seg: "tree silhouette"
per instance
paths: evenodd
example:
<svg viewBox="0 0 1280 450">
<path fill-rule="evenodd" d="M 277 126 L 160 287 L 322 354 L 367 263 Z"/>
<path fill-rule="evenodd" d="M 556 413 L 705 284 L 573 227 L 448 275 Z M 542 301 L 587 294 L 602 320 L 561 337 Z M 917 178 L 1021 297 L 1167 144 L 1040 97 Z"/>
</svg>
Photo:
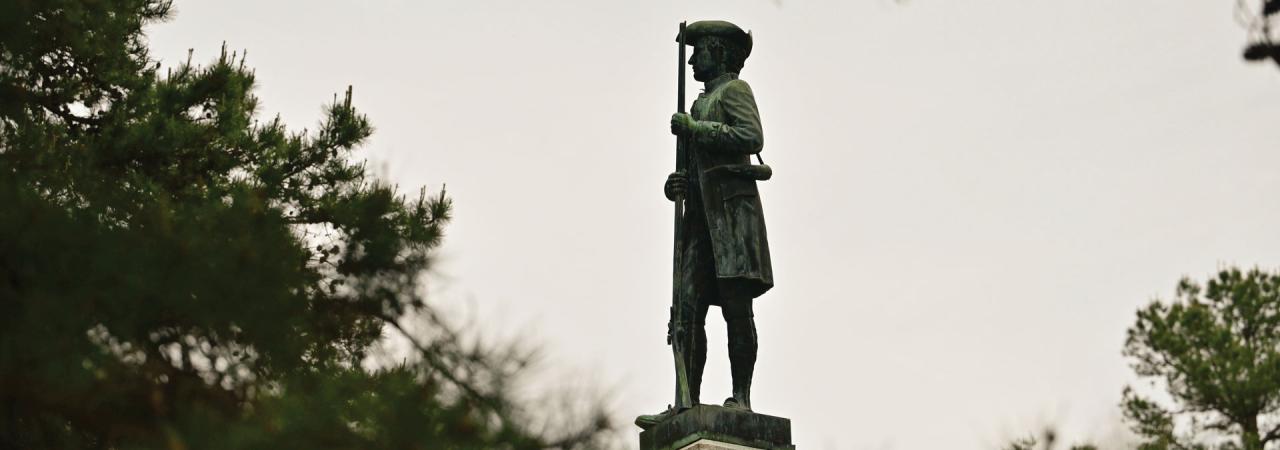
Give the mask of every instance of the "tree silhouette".
<svg viewBox="0 0 1280 450">
<path fill-rule="evenodd" d="M 528 360 L 516 347 L 478 345 L 429 308 L 418 286 L 449 220 L 450 201 L 443 191 L 406 196 L 370 175 L 353 154 L 373 131 L 367 119 L 352 107 L 351 90 L 325 107 L 323 122 L 313 132 L 288 130 L 279 119 L 259 121 L 252 73 L 242 56 L 224 51 L 207 67 L 186 63 L 163 73 L 148 55 L 141 27 L 170 16 L 169 0 L 17 0 L 0 4 L 0 448 L 497 448 L 594 447 L 607 423 L 601 416 L 557 434 L 533 427 L 531 417 L 511 399 L 509 384 Z M 414 350 L 401 364 L 369 370 L 364 364 L 385 340 L 384 332 L 402 335 Z"/>
</svg>

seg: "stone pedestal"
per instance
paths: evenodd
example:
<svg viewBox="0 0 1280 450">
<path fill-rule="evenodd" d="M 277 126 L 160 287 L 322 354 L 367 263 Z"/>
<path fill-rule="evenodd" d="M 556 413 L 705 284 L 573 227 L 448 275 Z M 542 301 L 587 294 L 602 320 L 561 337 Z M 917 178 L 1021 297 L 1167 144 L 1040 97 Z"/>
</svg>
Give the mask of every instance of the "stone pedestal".
<svg viewBox="0 0 1280 450">
<path fill-rule="evenodd" d="M 791 440 L 790 419 L 783 418 L 709 405 L 698 405 L 640 433 L 640 450 L 794 450 Z"/>
<path fill-rule="evenodd" d="M 757 450 L 757 447 L 749 447 L 740 445 L 708 440 L 701 440 L 680 449 L 681 450 Z"/>
</svg>

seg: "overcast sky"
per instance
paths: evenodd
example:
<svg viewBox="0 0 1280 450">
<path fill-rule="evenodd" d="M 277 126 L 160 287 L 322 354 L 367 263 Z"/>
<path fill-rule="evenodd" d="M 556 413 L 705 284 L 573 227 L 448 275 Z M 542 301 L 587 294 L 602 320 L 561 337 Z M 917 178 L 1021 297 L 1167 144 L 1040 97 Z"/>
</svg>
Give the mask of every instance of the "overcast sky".
<svg viewBox="0 0 1280 450">
<path fill-rule="evenodd" d="M 1233 19 L 1233 2 L 1146 0 L 965 0 L 479 1 L 340 0 L 283 2 L 178 0 L 175 20 L 149 28 L 154 56 L 172 66 L 193 47 L 197 63 L 211 61 L 222 44 L 248 52 L 265 118 L 279 113 L 292 126 L 313 128 L 332 95 L 354 84 L 354 101 L 378 129 L 362 153 L 379 172 L 409 192 L 446 185 L 457 206 L 432 284 L 433 301 L 469 314 L 489 329 L 542 342 L 555 369 L 614 391 L 614 413 L 623 420 L 662 409 L 672 397 L 671 358 L 664 340 L 670 295 L 671 209 L 660 188 L 674 161 L 667 123 L 674 101 L 675 31 L 680 20 L 726 19 L 754 32 L 756 46 L 741 76 L 752 85 L 760 109 L 773 179 L 760 185 L 778 286 L 756 301 L 761 349 L 752 401 L 758 412 L 792 418 L 795 442 L 802 449 L 991 449 L 1015 435 L 1056 423 L 1070 439 L 1109 439 L 1120 430 L 1116 405 L 1130 372 L 1119 351 L 1136 309 L 1156 297 L 1168 299 L 1181 276 L 1203 279 L 1226 264 L 1280 269 L 1280 128 L 1280 69 L 1239 60 L 1246 33 Z M 730 394 L 723 322 L 712 312 L 704 402 L 717 402 Z"/>
</svg>

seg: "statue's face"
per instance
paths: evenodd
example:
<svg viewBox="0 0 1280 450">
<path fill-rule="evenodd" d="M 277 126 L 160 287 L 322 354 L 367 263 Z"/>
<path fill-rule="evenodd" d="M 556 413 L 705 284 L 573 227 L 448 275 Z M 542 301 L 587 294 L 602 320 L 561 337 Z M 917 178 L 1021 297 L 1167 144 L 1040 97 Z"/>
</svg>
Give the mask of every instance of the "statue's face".
<svg viewBox="0 0 1280 450">
<path fill-rule="evenodd" d="M 700 47 L 695 47 L 693 53 L 690 57 L 688 62 L 693 68 L 694 79 L 701 82 L 709 81 L 720 75 L 722 70 L 721 66 L 712 52 Z"/>
</svg>

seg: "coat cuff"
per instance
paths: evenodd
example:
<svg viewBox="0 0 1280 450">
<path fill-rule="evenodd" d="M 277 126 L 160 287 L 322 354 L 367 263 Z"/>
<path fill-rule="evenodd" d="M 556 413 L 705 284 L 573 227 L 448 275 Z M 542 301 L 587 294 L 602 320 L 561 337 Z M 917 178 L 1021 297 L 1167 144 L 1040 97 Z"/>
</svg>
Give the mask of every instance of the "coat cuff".
<svg viewBox="0 0 1280 450">
<path fill-rule="evenodd" d="M 700 145 L 715 145 L 720 142 L 720 139 L 723 133 L 721 129 L 722 124 L 718 122 L 701 120 L 695 121 L 691 129 L 691 136 L 693 141 Z"/>
</svg>

